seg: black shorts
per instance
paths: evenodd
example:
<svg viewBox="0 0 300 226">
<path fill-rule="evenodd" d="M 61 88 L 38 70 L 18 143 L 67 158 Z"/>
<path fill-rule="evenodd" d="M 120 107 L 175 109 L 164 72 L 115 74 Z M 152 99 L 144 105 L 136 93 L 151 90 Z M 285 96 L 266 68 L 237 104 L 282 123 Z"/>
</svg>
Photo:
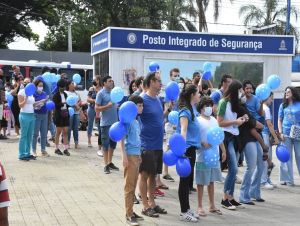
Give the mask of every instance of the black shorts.
<svg viewBox="0 0 300 226">
<path fill-rule="evenodd" d="M 163 151 L 161 150 L 142 150 L 141 157 L 142 161 L 140 165 L 139 172 L 143 172 L 143 171 L 153 175 L 161 174 L 162 172 L 162 168 L 163 162 L 162 157 L 163 159 Z"/>
</svg>

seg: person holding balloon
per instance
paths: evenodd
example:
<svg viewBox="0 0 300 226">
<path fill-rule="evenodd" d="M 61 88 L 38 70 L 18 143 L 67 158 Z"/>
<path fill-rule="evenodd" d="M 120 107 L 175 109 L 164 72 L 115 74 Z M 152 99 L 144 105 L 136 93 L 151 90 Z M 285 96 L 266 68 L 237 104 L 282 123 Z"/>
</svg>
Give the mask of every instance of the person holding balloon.
<svg viewBox="0 0 300 226">
<path fill-rule="evenodd" d="M 214 200 L 214 181 L 221 181 L 221 172 L 219 158 L 219 145 L 222 152 L 222 162 L 226 161 L 226 152 L 225 147 L 223 143 L 224 136 L 224 132 L 219 128 L 218 123 L 216 119 L 212 116 L 212 112 L 213 102 L 209 97 L 203 96 L 197 106 L 198 113 L 199 111 L 201 115 L 197 117 L 200 127 L 200 133 L 201 137 L 200 142 L 201 147 L 197 150 L 196 155 L 196 173 L 195 178 L 197 186 L 198 196 L 198 210 L 197 212 L 199 216 L 206 216 L 202 203 L 203 195 L 203 187 L 207 186 L 209 202 L 209 212 L 217 214 L 222 216 L 222 212 L 216 208 Z M 220 131 L 213 131 L 213 134 L 208 132 L 218 127 Z M 215 142 L 213 143 L 209 143 L 209 139 Z M 214 162 L 210 162 L 211 158 L 215 160 Z M 206 160 L 206 154 L 208 157 Z"/>
<path fill-rule="evenodd" d="M 69 107 L 74 109 L 74 113 L 73 115 L 69 115 L 69 120 L 70 120 L 69 124 L 68 133 L 68 145 L 70 148 L 71 131 L 73 131 L 73 136 L 76 150 L 77 149 L 79 148 L 79 143 L 78 145 L 79 139 L 79 131 L 78 133 L 79 127 L 79 114 L 81 107 L 80 105 L 81 101 L 80 95 L 76 92 L 75 87 L 75 82 L 70 80 L 66 82 L 66 92 L 68 96 L 68 97 L 72 97 L 76 100 L 74 105 L 67 104 L 71 106 Z"/>
<path fill-rule="evenodd" d="M 19 119 L 21 127 L 21 136 L 19 142 L 19 160 L 27 161 L 32 159 L 36 159 L 36 157 L 30 154 L 30 150 L 32 143 L 34 127 L 35 123 L 34 108 L 35 100 L 33 96 L 36 90 L 36 87 L 31 83 L 29 78 L 25 78 L 24 82 L 24 86 L 25 88 L 20 90 L 18 94 L 18 103 L 20 108 L 20 112 Z"/>
<path fill-rule="evenodd" d="M 186 177 L 180 177 L 178 192 L 180 204 L 181 211 L 180 216 L 180 220 L 190 222 L 198 222 L 198 214 L 191 210 L 189 199 L 190 185 L 193 180 L 195 160 L 196 158 L 196 151 L 200 146 L 200 127 L 199 123 L 197 119 L 197 114 L 196 105 L 200 100 L 200 96 L 199 91 L 195 85 L 188 85 L 180 94 L 178 103 L 179 109 L 179 120 L 177 128 L 177 132 L 182 135 L 186 142 L 186 146 L 185 157 L 189 158 L 190 163 L 191 167 L 191 173 Z"/>
<path fill-rule="evenodd" d="M 287 163 L 281 162 L 280 169 L 280 181 L 282 185 L 294 186 L 293 163 L 293 149 L 295 153 L 295 158 L 299 176 L 300 174 L 300 95 L 297 89 L 293 87 L 289 86 L 285 88 L 285 93 L 283 99 L 283 103 L 280 105 L 278 113 L 278 129 L 282 140 L 284 145 L 289 149 L 289 153 L 290 157 Z"/>
<path fill-rule="evenodd" d="M 111 91 L 114 87 L 114 83 L 111 76 L 106 76 L 102 78 L 103 89 L 98 92 L 96 97 L 95 108 L 96 113 L 102 113 L 102 117 L 100 122 L 101 138 L 104 161 L 105 166 L 104 167 L 104 174 L 110 174 L 110 170 L 119 170 L 119 168 L 115 166 L 112 162 L 113 153 L 116 147 L 116 142 L 110 139 L 109 134 L 109 129 L 114 123 L 118 121 L 117 104 L 118 101 L 121 101 L 124 96 L 124 93 L 120 95 L 120 99 L 114 97 L 119 97 L 120 92 L 115 93 Z M 118 88 L 120 87 L 115 87 Z M 118 90 L 120 89 L 115 89 Z"/>
<path fill-rule="evenodd" d="M 243 92 L 242 84 L 238 81 L 234 79 L 224 93 L 224 97 L 220 100 L 218 108 L 217 119 L 219 126 L 224 130 L 225 134 L 224 144 L 226 149 L 226 153 L 228 165 L 228 173 L 225 179 L 224 186 L 224 190 L 223 197 L 221 201 L 222 207 L 231 210 L 235 210 L 236 208 L 242 205 L 234 199 L 234 191 L 235 183 L 238 167 L 236 152 L 238 151 L 236 147 L 239 133 L 239 128 L 245 121 L 244 117 L 240 117 L 238 118 L 237 114 L 240 109 L 240 102 L 239 97 L 243 95 L 244 91 Z"/>
<path fill-rule="evenodd" d="M 49 155 L 46 151 L 47 134 L 48 128 L 48 114 L 46 106 L 46 102 L 48 99 L 48 95 L 43 90 L 43 81 L 39 79 L 35 79 L 34 84 L 36 87 L 36 91 L 33 96 L 34 96 L 35 102 L 34 112 L 35 114 L 35 127 L 33 135 L 32 146 L 32 151 L 34 156 L 37 156 L 36 150 L 37 140 L 40 133 L 41 152 L 43 157 L 48 157 Z"/>
<path fill-rule="evenodd" d="M 64 79 L 60 79 L 57 83 L 57 87 L 58 87 L 57 91 L 54 95 L 53 97 L 53 101 L 55 105 L 54 116 L 54 122 L 56 126 L 55 143 L 55 154 L 59 155 L 63 155 L 64 154 L 68 156 L 70 156 L 70 154 L 68 150 L 68 136 L 69 118 L 69 114 L 67 102 L 67 93 L 65 92 L 66 82 Z M 59 140 L 61 133 L 63 136 L 64 151 L 62 153 L 59 147 Z"/>
</svg>

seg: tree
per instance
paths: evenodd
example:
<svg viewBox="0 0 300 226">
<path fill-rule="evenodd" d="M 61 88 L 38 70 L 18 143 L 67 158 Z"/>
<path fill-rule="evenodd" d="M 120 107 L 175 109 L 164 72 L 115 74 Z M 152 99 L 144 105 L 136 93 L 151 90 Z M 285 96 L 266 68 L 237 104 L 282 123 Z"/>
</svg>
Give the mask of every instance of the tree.
<svg viewBox="0 0 300 226">
<path fill-rule="evenodd" d="M 276 34 L 285 34 L 285 29 L 286 23 L 285 19 L 287 14 L 287 7 L 279 8 L 279 0 L 265 0 L 263 8 L 259 7 L 255 5 L 245 5 L 240 8 L 239 13 L 240 17 L 243 17 L 243 22 L 245 26 L 251 26 L 260 27 L 269 25 L 276 24 L 275 31 Z M 291 16 L 294 16 L 297 21 L 298 16 L 298 12 L 295 6 L 291 6 Z M 298 33 L 297 28 L 291 25 L 290 28 L 290 34 L 296 35 L 296 39 L 298 39 Z"/>
<path fill-rule="evenodd" d="M 32 32 L 29 26 L 29 21 L 43 21 L 45 25 L 51 26 L 58 23 L 58 15 L 60 10 L 70 8 L 72 5 L 72 0 L 65 0 L 55 1 L 55 5 L 53 0 L 28 0 L 20 1 L 2 0 L 0 3 L 0 48 L 7 48 L 7 44 L 13 41 L 15 37 L 23 37 L 28 39 L 38 41 L 38 35 Z"/>
<path fill-rule="evenodd" d="M 197 15 L 195 16 L 194 17 L 194 18 L 199 20 L 198 30 L 199 32 L 208 30 L 207 24 L 206 17 L 205 13 L 210 2 L 209 0 L 189 0 L 189 4 L 195 9 Z M 222 0 L 213 0 L 214 16 L 214 21 L 216 22 L 218 20 L 220 7 Z M 230 0 L 231 3 L 234 0 Z"/>
</svg>

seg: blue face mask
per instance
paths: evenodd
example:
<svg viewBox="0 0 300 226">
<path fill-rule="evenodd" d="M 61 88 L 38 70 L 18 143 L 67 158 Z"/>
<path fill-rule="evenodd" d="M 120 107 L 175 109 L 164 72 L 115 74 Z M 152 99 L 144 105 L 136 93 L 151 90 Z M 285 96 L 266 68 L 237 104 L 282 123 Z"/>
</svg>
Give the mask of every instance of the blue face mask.
<svg viewBox="0 0 300 226">
<path fill-rule="evenodd" d="M 205 107 L 204 110 L 204 115 L 208 117 L 211 116 L 212 112 L 212 107 Z"/>
</svg>

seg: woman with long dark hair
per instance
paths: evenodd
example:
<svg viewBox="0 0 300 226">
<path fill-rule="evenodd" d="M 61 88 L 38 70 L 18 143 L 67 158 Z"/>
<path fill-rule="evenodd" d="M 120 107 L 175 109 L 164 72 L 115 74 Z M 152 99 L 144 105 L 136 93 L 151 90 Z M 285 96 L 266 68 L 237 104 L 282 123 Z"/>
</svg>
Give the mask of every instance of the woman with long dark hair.
<svg viewBox="0 0 300 226">
<path fill-rule="evenodd" d="M 237 150 L 237 138 L 239 134 L 239 126 L 243 124 L 246 120 L 242 117 L 237 118 L 237 114 L 240 109 L 240 102 L 239 98 L 244 92 L 242 88 L 242 84 L 238 81 L 234 80 L 229 86 L 225 92 L 224 97 L 220 100 L 218 108 L 217 119 L 220 127 L 224 130 L 225 134 L 224 144 L 226 148 L 226 153 L 228 165 L 228 173 L 225 180 L 224 185 L 224 191 L 223 198 L 221 202 L 222 206 L 223 207 L 230 210 L 234 210 L 241 205 L 241 204 L 234 200 L 234 189 L 237 172 L 237 158 L 236 154 Z"/>
<path fill-rule="evenodd" d="M 298 170 L 300 176 L 300 133 L 299 135 L 300 129 L 300 95 L 296 88 L 289 86 L 285 89 L 285 93 L 283 99 L 283 103 L 280 105 L 278 115 L 278 128 L 281 138 L 283 142 L 288 148 L 290 152 L 290 160 L 286 163 L 281 163 L 280 168 L 280 181 L 282 185 L 294 186 L 293 167 L 293 150 L 294 148 L 296 162 Z M 297 131 L 298 129 L 298 136 L 296 136 Z"/>
<path fill-rule="evenodd" d="M 178 192 L 180 204 L 181 209 L 180 220 L 190 222 L 197 222 L 199 216 L 195 212 L 190 209 L 189 199 L 190 185 L 191 181 L 193 181 L 195 160 L 196 156 L 196 151 L 200 145 L 200 130 L 199 123 L 197 119 L 197 111 L 195 106 L 200 100 L 200 95 L 198 90 L 195 85 L 187 85 L 187 87 L 181 92 L 178 104 L 179 106 L 179 122 L 177 127 L 177 131 L 185 138 L 186 142 L 186 150 L 185 155 L 189 158 L 192 170 L 190 175 L 187 177 L 180 177 L 179 187 Z"/>
</svg>

